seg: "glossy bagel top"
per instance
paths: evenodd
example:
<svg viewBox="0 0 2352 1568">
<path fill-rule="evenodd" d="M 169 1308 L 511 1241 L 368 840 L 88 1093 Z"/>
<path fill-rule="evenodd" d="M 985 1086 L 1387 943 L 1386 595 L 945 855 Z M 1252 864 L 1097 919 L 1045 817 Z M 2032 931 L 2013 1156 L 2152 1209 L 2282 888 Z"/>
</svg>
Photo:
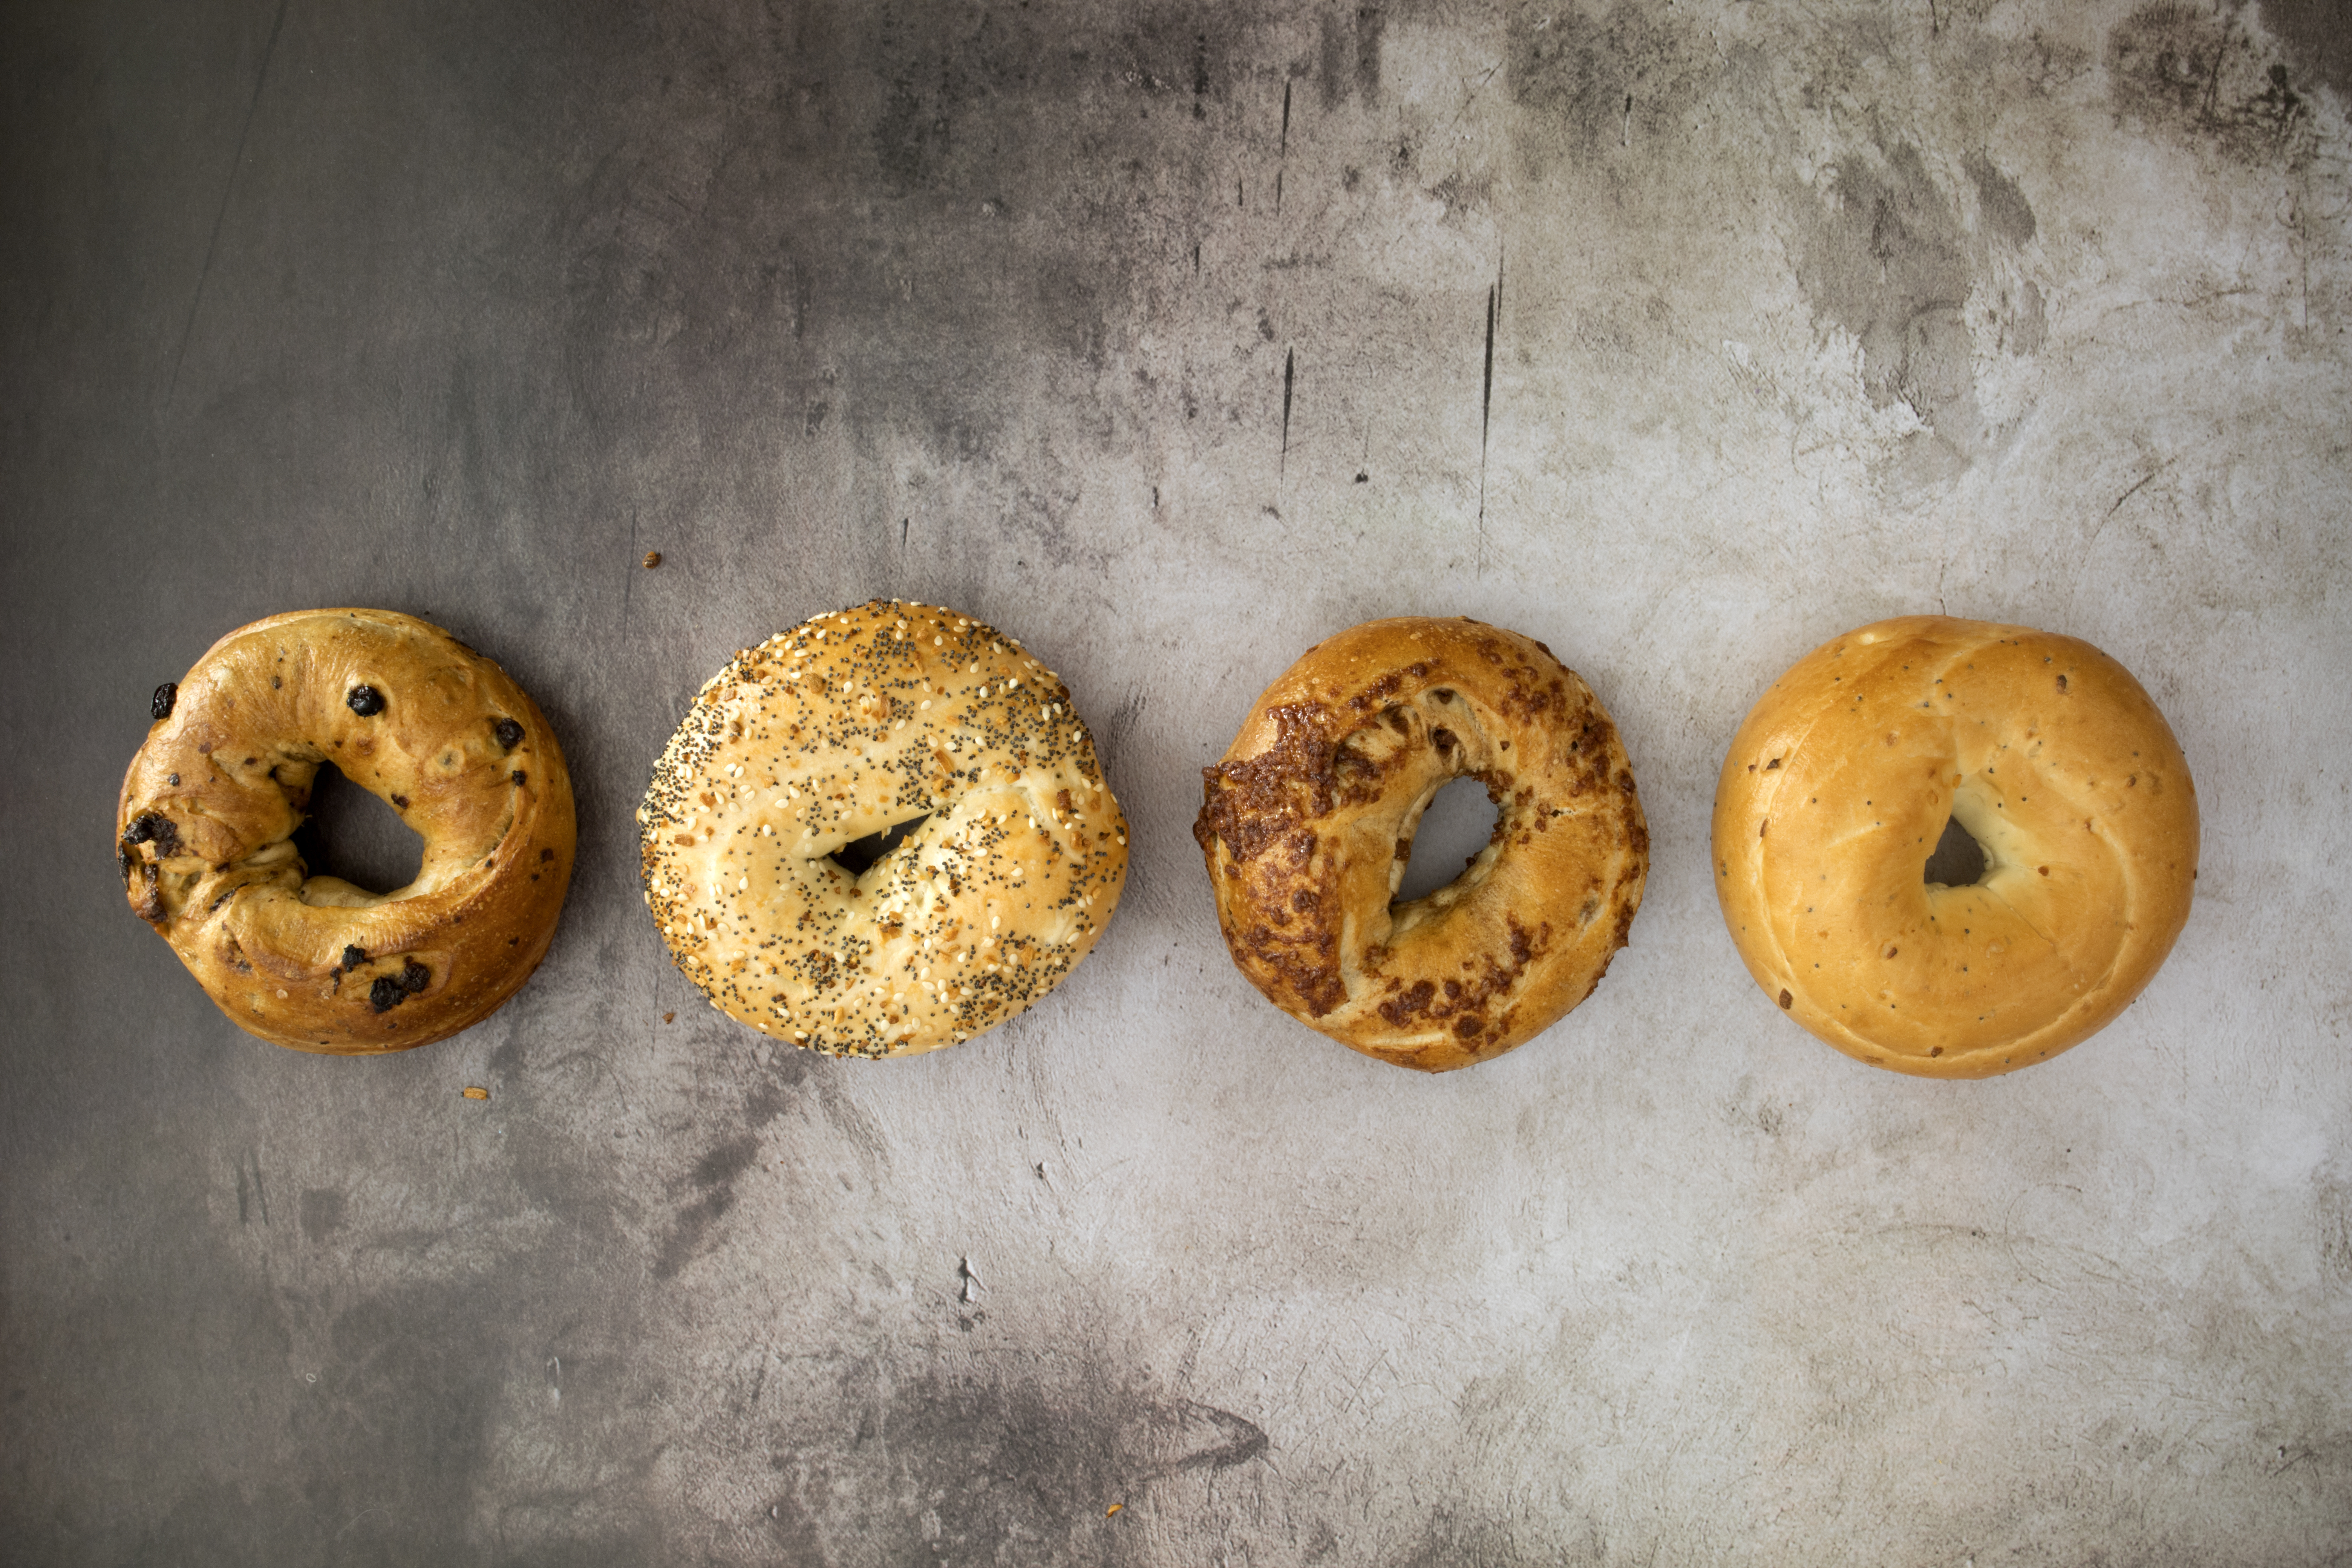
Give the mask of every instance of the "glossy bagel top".
<svg viewBox="0 0 2352 1568">
<path fill-rule="evenodd" d="M 2188 918 L 2200 838 L 2196 790 L 2164 717 L 2126 668 L 2084 641 L 2026 627 L 1916 616 L 1861 627 L 1814 648 L 1759 698 L 1734 739 L 1719 776 L 1713 820 L 1714 875 L 1725 920 L 1749 973 L 1778 1005 L 1822 1039 L 1870 1064 L 1931 1077 L 1980 1077 L 2032 1064 L 2081 1041 L 2113 1019 L 2157 972 Z M 1926 883 L 1923 870 L 1949 819 L 1956 819 L 1986 853 L 1983 875 L 1962 888 Z"/>
</svg>

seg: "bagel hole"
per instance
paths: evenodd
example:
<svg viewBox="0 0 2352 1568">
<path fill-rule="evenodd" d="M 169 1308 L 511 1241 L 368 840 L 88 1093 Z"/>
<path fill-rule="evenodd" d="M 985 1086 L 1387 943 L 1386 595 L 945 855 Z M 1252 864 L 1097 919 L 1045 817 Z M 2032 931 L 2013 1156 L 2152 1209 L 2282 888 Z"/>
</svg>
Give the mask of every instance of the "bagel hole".
<svg viewBox="0 0 2352 1568">
<path fill-rule="evenodd" d="M 1490 841 L 1500 812 L 1481 782 L 1471 778 L 1455 778 L 1440 788 L 1423 815 L 1411 843 L 1411 857 L 1393 900 L 1401 904 L 1426 896 L 1452 883 Z"/>
<path fill-rule="evenodd" d="M 865 872 L 895 850 L 907 836 L 927 820 L 928 813 L 845 845 L 826 858 L 855 877 L 862 877 Z"/>
<path fill-rule="evenodd" d="M 1982 879 L 1988 860 L 1981 845 L 1954 818 L 1948 819 L 1936 847 L 1925 865 L 1924 877 L 1926 883 L 1955 887 L 1973 886 Z"/>
<path fill-rule="evenodd" d="M 310 876 L 333 876 L 380 897 L 415 882 L 422 868 L 425 841 L 400 816 L 391 805 L 345 778 L 331 763 L 320 765 L 311 784 L 307 817 L 292 837 Z"/>
</svg>

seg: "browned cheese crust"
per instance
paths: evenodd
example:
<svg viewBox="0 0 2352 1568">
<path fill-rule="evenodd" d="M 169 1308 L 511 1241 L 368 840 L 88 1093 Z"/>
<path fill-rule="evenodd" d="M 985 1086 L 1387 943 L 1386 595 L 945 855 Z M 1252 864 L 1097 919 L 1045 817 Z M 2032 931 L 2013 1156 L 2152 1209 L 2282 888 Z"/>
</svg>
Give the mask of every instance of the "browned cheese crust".
<svg viewBox="0 0 2352 1568">
<path fill-rule="evenodd" d="M 1100 939 L 1125 884 L 1128 829 L 1066 686 L 1009 637 L 971 618 L 929 605 L 880 600 L 816 619 L 739 654 L 709 683 L 664 752 L 639 814 L 645 897 L 679 968 L 719 1010 L 762 1034 L 829 1054 L 874 1058 L 916 1054 L 959 1043 L 1020 1014 L 1056 986 Z M 846 846 L 919 818 L 891 850 L 856 874 L 831 858 Z"/>
<path fill-rule="evenodd" d="M 118 861 L 131 904 L 170 944 L 223 1011 L 249 1033 L 295 1049 L 349 1056 L 400 1050 L 442 1038 L 485 1018 L 520 988 L 548 952 L 572 868 L 575 830 L 572 789 L 559 744 L 534 702 L 498 666 L 434 626 L 393 611 L 331 609 L 273 616 L 222 637 L 157 707 L 160 714 L 127 773 L 118 805 Z M 380 896 L 331 876 L 310 876 L 293 844 L 320 765 L 327 763 L 392 806 L 425 841 L 420 873 L 409 886 Z"/>
<path fill-rule="evenodd" d="M 1474 621 L 1399 617 L 1360 625 L 1313 647 L 1259 697 L 1222 763 L 1204 770 L 1204 804 L 1196 823 L 1225 941 L 1237 967 L 1278 1007 L 1332 1038 L 1381 1060 L 1428 1071 L 1448 1070 L 1497 1057 L 1548 1027 L 1591 993 L 1626 939 L 1645 887 L 1649 840 L 1631 768 L 1612 722 L 1590 688 L 1537 641 Z M 1443 784 L 1465 775 L 1481 781 L 1499 811 L 1490 841 L 1454 882 L 1417 900 L 1392 904 L 1422 814 Z"/>
<path fill-rule="evenodd" d="M 1917 616 L 1860 627 L 1809 653 L 1759 700 L 1734 739 L 1717 784 L 1712 835 L 1717 891 L 1727 927 L 1752 976 L 1778 1006 L 1822 1040 L 1869 1064 L 1934 1078 L 1979 1078 L 2034 1064 L 2084 1039 L 2113 1019 L 2152 979 L 2187 920 L 2200 842 L 2190 772 L 2162 714 L 2126 669 L 2085 642 L 2025 627 Z M 1926 883 L 1922 871 L 1952 817 L 1983 847 L 1986 869 L 1968 887 Z"/>
</svg>

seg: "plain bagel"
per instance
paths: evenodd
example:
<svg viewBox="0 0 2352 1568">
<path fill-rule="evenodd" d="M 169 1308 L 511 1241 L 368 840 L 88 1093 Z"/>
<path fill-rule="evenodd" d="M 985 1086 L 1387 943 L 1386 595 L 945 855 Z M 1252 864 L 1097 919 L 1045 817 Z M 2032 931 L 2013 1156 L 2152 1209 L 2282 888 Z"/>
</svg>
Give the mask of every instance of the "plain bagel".
<svg viewBox="0 0 2352 1568">
<path fill-rule="evenodd" d="M 524 983 L 549 949 L 572 868 L 575 829 L 572 792 L 561 750 L 539 709 L 499 667 L 432 625 L 392 611 L 333 609 L 273 616 L 219 640 L 182 679 L 156 691 L 150 733 L 129 768 L 118 803 L 117 859 L 131 908 L 163 937 L 222 1010 L 247 1032 L 292 1048 L 331 1054 L 374 1054 L 440 1039 L 489 1016 Z M 292 842 L 323 763 L 388 803 L 425 841 L 421 870 L 409 886 L 380 896 L 331 876 L 310 876 Z"/>
<path fill-rule="evenodd" d="M 1626 939 L 1645 887 L 1648 835 L 1630 765 L 1612 721 L 1588 686 L 1538 641 L 1472 620 L 1408 617 L 1366 623 L 1317 644 L 1259 697 L 1222 763 L 1204 770 L 1204 800 L 1196 826 L 1228 951 L 1242 973 L 1281 1009 L 1338 1041 L 1385 1062 L 1435 1072 L 1488 1060 L 1535 1036 L 1589 995 Z M 1445 782 L 1466 775 L 1483 782 L 1499 812 L 1490 842 L 1454 882 L 1410 903 L 1393 904 L 1423 811 Z"/>
<path fill-rule="evenodd" d="M 1930 1077 L 1982 1077 L 2032 1065 L 2081 1041 L 2113 1019 L 2150 981 L 2188 919 L 2200 840 L 2195 789 L 2177 742 L 2153 701 L 2123 667 L 2084 641 L 2018 626 L 1918 616 L 1876 623 L 1829 641 L 1799 661 L 1757 703 L 1734 739 L 1717 783 L 1712 833 L 1717 891 L 1727 927 L 1750 973 L 1777 1005 L 1821 1038 L 1868 1064 Z M 1923 871 L 1951 819 L 1983 849 L 1983 874 L 1965 887 L 1926 882 Z"/>
<path fill-rule="evenodd" d="M 645 896 L 677 964 L 717 1008 L 762 1034 L 827 1054 L 880 1057 L 917 1054 L 963 1041 L 1017 1015 L 1055 987 L 1102 936 L 1125 883 L 1128 829 L 1066 686 L 1011 639 L 974 619 L 929 605 L 880 601 L 817 618 L 740 653 L 708 683 L 661 756 L 639 815 Z M 861 870 L 835 858 L 850 845 L 897 829 L 904 837 Z"/>
</svg>

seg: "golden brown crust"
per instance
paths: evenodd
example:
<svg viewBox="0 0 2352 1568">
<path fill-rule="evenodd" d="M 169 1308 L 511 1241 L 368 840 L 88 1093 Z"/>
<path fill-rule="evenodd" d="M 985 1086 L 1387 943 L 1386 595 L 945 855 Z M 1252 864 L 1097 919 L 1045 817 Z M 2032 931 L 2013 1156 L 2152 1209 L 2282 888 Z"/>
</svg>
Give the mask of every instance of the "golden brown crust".
<svg viewBox="0 0 2352 1568">
<path fill-rule="evenodd" d="M 2114 1018 L 2152 978 L 2188 918 L 2199 849 L 2199 815 L 2189 769 L 2161 713 L 2126 669 L 2085 642 L 2024 627 L 1916 616 L 1864 626 L 1813 649 L 1759 700 L 1734 740 L 1718 781 L 1712 831 L 1717 886 L 1727 924 L 1752 975 L 1777 1005 L 1822 1039 L 1870 1064 L 1928 1077 L 1983 1077 L 2031 1065 L 2078 1043 Z M 1926 884 L 1922 869 L 1952 816 L 1982 846 L 1987 869 L 1974 885 Z"/>
<path fill-rule="evenodd" d="M 1204 803 L 1196 825 L 1227 946 L 1238 968 L 1277 1006 L 1326 1035 L 1378 1059 L 1428 1071 L 1448 1070 L 1496 1057 L 1542 1031 L 1589 994 L 1626 938 L 1646 881 L 1647 834 L 1630 765 L 1611 720 L 1587 685 L 1531 638 L 1472 621 L 1408 617 L 1365 623 L 1316 645 L 1259 697 L 1222 763 L 1204 771 Z M 1392 905 L 1422 812 L 1444 783 L 1465 775 L 1484 782 L 1499 812 L 1492 841 L 1455 881 L 1420 900 Z"/>
<path fill-rule="evenodd" d="M 709 682 L 663 753 L 639 815 L 646 899 L 678 966 L 720 1010 L 755 1030 L 832 1055 L 912 1055 L 959 1043 L 1016 1016 L 1052 990 L 1100 939 L 1124 887 L 1128 829 L 1064 684 L 1007 637 L 971 618 L 929 605 L 878 601 L 814 620 L 739 654 Z M 921 817 L 894 849 L 856 876 L 830 858 L 845 846 Z"/>
<path fill-rule="evenodd" d="M 572 792 L 560 746 L 536 705 L 499 667 L 432 625 L 391 611 L 330 609 L 274 616 L 223 637 L 184 679 L 127 772 L 118 806 L 118 862 L 132 908 L 163 935 L 223 1011 L 247 1032 L 292 1048 L 346 1056 L 400 1050 L 445 1037 L 490 1015 L 523 984 L 548 951 L 572 868 L 575 831 Z M 379 897 L 331 876 L 310 877 L 291 841 L 322 763 L 387 802 L 425 842 L 419 876 L 407 887 Z"/>
</svg>

